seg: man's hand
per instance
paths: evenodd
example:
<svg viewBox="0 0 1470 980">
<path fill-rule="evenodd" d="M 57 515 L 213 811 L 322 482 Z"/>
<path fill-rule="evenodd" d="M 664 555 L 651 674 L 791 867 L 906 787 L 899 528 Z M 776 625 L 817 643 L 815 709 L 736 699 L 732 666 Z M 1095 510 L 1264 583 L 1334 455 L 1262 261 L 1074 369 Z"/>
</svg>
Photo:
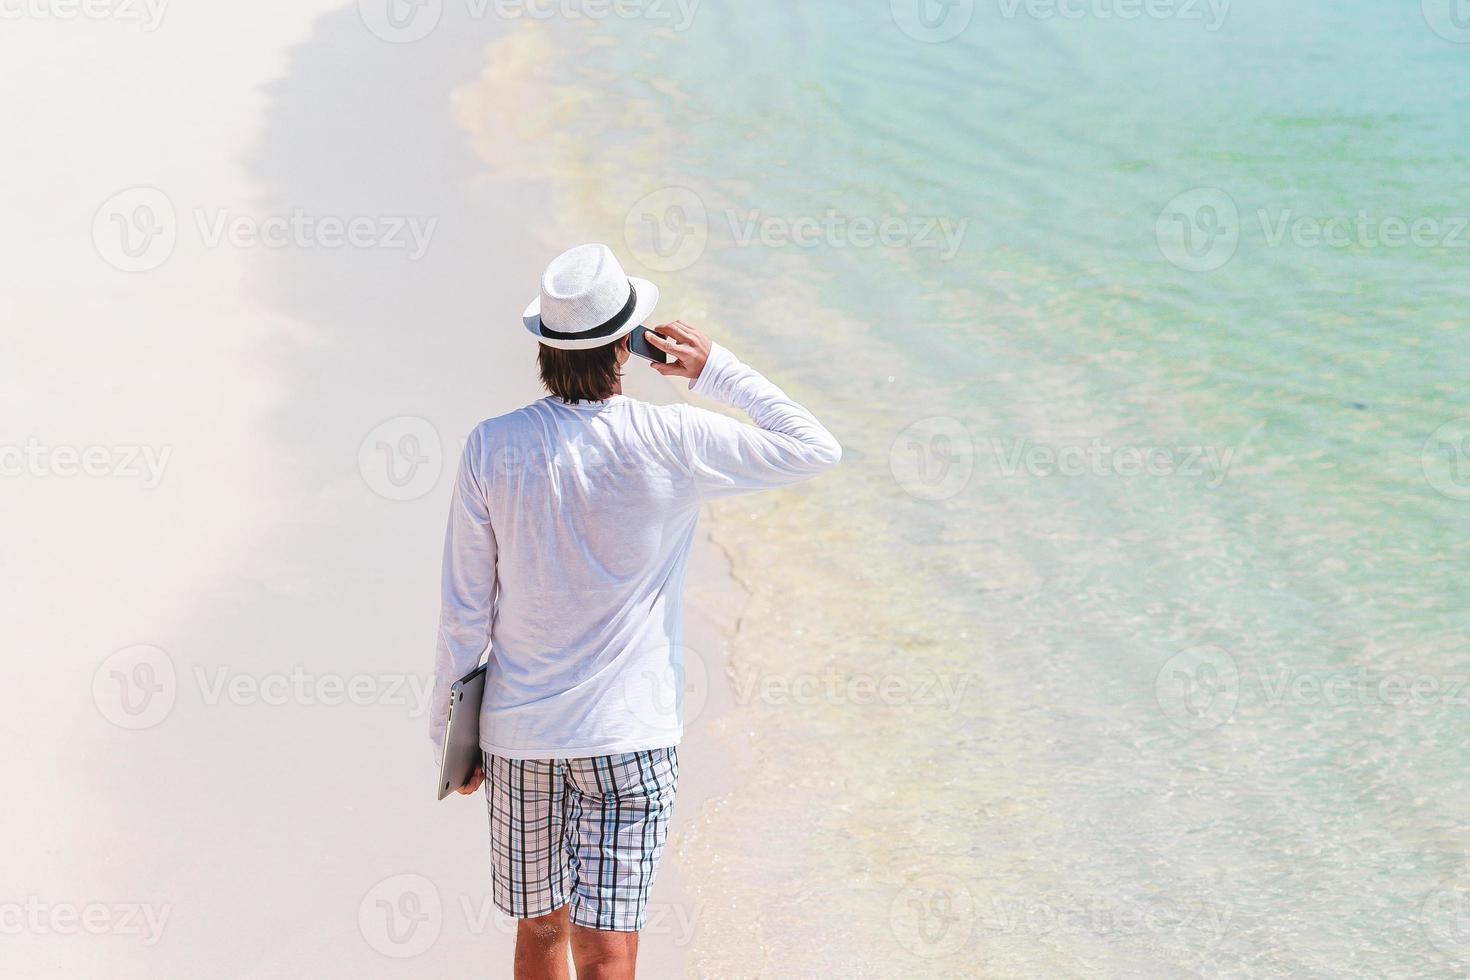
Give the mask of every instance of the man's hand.
<svg viewBox="0 0 1470 980">
<path fill-rule="evenodd" d="M 698 378 L 704 367 L 711 349 L 711 342 L 703 332 L 681 320 L 660 325 L 644 333 L 650 344 L 668 354 L 671 360 L 667 363 L 650 362 L 654 370 L 663 375 L 688 378 L 691 382 Z"/>
<path fill-rule="evenodd" d="M 476 768 L 469 782 L 456 791 L 461 795 L 470 795 L 476 792 L 482 784 L 484 780 L 484 774 L 481 766 Z"/>
</svg>

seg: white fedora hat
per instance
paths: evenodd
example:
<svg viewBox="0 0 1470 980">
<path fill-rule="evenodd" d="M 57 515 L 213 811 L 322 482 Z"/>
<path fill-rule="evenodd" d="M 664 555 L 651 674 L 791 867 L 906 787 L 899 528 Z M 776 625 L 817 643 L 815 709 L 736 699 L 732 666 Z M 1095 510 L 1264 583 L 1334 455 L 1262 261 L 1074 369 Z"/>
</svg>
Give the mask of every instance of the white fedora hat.
<svg viewBox="0 0 1470 980">
<path fill-rule="evenodd" d="M 610 249 L 602 244 L 584 244 L 568 250 L 552 260 L 543 274 L 539 296 L 531 302 L 523 314 L 524 326 L 542 343 L 555 348 L 574 350 L 595 348 L 614 342 L 642 324 L 655 307 L 659 297 L 659 290 L 651 281 L 628 277 Z"/>
</svg>

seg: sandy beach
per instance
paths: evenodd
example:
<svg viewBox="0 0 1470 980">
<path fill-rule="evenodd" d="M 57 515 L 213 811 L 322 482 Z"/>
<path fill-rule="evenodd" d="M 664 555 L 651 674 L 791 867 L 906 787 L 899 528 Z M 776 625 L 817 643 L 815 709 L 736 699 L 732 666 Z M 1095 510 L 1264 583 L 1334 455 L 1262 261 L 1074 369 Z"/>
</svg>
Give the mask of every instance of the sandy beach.
<svg viewBox="0 0 1470 980">
<path fill-rule="evenodd" d="M 368 29 L 355 4 L 270 1 L 241 8 L 167 8 L 159 22 L 34 17 L 7 28 L 0 44 L 12 83 L 39 96 L 2 101 L 11 177 L 0 190 L 13 232 L 4 238 L 4 430 L 25 472 L 4 481 L 7 653 L 0 726 L 13 749 L 4 754 L 3 959 L 11 975 L 316 977 L 423 976 L 439 970 L 489 975 L 510 963 L 513 927 L 491 907 L 484 798 L 433 800 L 424 713 L 437 613 L 438 558 L 449 483 L 462 437 L 476 422 L 538 397 L 533 348 L 517 320 L 547 258 L 562 247 L 544 186 L 523 172 L 487 176 L 455 121 L 451 92 L 481 74 L 484 46 L 507 29 L 493 21 L 411 45 L 389 44 Z M 642 964 L 650 977 L 680 976 L 704 926 L 680 852 L 730 778 L 727 753 L 707 732 L 731 702 L 719 657 L 742 600 L 720 552 L 702 539 L 691 565 L 686 642 L 708 665 L 681 751 L 683 779 L 673 835 L 644 934 Z M 655 402 L 683 397 L 668 381 L 633 370 L 627 392 Z"/>
</svg>

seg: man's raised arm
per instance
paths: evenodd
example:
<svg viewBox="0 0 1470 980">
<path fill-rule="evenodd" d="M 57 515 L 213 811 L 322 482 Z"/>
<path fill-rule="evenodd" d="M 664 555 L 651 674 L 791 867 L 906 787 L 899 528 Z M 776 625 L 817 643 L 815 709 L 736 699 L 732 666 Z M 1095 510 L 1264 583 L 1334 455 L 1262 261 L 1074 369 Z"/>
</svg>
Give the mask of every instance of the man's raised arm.
<svg viewBox="0 0 1470 980">
<path fill-rule="evenodd" d="M 650 342 L 671 354 L 672 363 L 652 365 L 660 374 L 691 378 L 690 391 L 724 402 L 750 415 L 753 426 L 733 418 L 689 406 L 681 413 L 687 460 L 700 495 L 717 496 L 783 486 L 811 477 L 836 465 L 841 456 L 841 446 L 807 409 L 790 399 L 781 389 L 690 325 L 677 321 L 655 328 L 671 340 L 649 333 Z"/>
</svg>

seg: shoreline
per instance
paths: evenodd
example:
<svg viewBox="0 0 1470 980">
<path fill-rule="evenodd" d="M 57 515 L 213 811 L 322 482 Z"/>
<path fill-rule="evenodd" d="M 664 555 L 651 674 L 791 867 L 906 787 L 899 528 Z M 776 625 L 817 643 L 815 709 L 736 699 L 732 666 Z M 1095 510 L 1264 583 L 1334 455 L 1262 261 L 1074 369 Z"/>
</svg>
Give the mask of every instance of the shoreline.
<svg viewBox="0 0 1470 980">
<path fill-rule="evenodd" d="M 654 977 L 700 976 L 693 969 L 708 907 L 698 899 L 697 880 L 704 870 L 695 857 L 701 832 L 706 830 L 720 801 L 738 789 L 729 776 L 736 771 L 732 750 L 716 733 L 718 724 L 738 710 L 730 669 L 730 643 L 749 595 L 734 573 L 729 553 L 718 544 L 716 523 L 706 507 L 689 559 L 684 588 L 683 645 L 686 659 L 684 735 L 679 746 L 680 784 L 667 846 L 651 896 L 649 922 L 640 938 L 639 969 Z M 632 397 L 659 404 L 689 400 L 682 384 L 658 376 L 634 359 L 623 390 Z"/>
<path fill-rule="evenodd" d="M 769 528 L 742 515 L 742 510 L 799 524 L 813 517 L 810 489 L 795 488 L 706 505 L 686 584 L 686 704 L 701 702 L 698 718 L 687 718 L 681 769 L 681 813 L 671 833 L 667 881 L 662 870 L 653 899 L 722 923 L 718 936 L 697 930 L 687 948 L 645 933 L 642 956 L 652 975 L 783 975 L 797 963 L 820 972 L 845 959 L 805 950 L 781 909 L 831 892 L 832 873 L 812 881 L 812 843 L 801 829 L 837 818 L 829 806 L 810 799 L 811 789 L 833 765 L 823 749 L 806 744 L 811 728 L 788 708 L 774 718 L 736 681 L 758 675 L 778 677 L 812 659 L 806 650 L 792 658 L 789 651 L 806 644 L 799 612 L 779 597 L 784 574 L 760 590 L 764 612 L 754 622 L 745 618 L 755 601 L 761 561 L 771 561 Z M 487 48 L 485 72 L 453 95 L 457 114 L 488 171 L 486 179 L 555 175 L 549 183 L 552 223 L 568 242 L 601 239 L 612 244 L 630 273 L 658 280 L 664 293 L 659 318 L 687 317 L 764 370 L 755 339 L 725 324 L 740 321 L 733 308 L 718 316 L 723 299 L 700 269 L 662 273 L 625 239 L 625 189 L 606 168 L 619 159 L 638 172 L 657 173 L 658 148 L 639 144 L 593 153 L 598 127 L 579 116 L 582 72 L 554 70 L 579 54 L 577 33 L 528 24 Z M 633 371 L 627 393 L 656 402 L 682 400 L 741 418 L 723 405 L 688 395 L 682 387 L 646 371 Z M 506 106 L 537 106 L 534 95 L 552 105 L 561 127 L 550 134 L 539 110 L 515 117 Z M 773 903 L 762 898 L 772 879 L 801 884 Z M 800 400 L 807 396 L 798 376 L 772 379 Z M 741 626 L 753 631 L 755 648 L 742 655 Z M 804 555 L 786 563 L 824 578 Z M 789 786 L 785 797 L 772 801 L 773 787 Z M 767 859 L 753 865 L 744 856 L 756 853 Z"/>
<path fill-rule="evenodd" d="M 699 899 L 699 879 L 707 877 L 711 867 L 699 857 L 700 842 L 718 816 L 721 802 L 739 789 L 735 747 L 717 732 L 737 708 L 731 668 L 731 643 L 750 595 L 734 572 L 734 554 L 718 543 L 721 528 L 713 507 L 705 506 L 685 579 L 683 645 L 686 654 L 685 731 L 680 746 L 680 787 L 668 844 L 651 897 L 649 921 L 640 939 L 640 970 L 659 977 L 693 976 L 707 904 Z M 538 111 L 514 118 L 506 115 L 505 105 L 537 106 L 545 100 L 567 113 L 577 104 L 575 83 L 545 81 L 546 66 L 568 56 L 540 27 L 528 24 L 487 45 L 484 72 L 454 89 L 450 100 L 472 150 L 488 167 L 481 179 L 487 192 L 509 180 L 537 185 L 550 205 L 542 222 L 558 233 L 541 235 L 549 258 L 559 249 L 592 237 L 588 227 L 603 227 L 598 221 L 581 220 L 581 175 L 563 163 L 578 156 L 573 136 L 546 131 Z M 685 384 L 661 377 L 635 358 L 629 362 L 624 379 L 624 394 L 653 403 L 693 402 Z M 640 269 L 666 288 L 656 319 L 691 315 L 686 290 L 666 287 L 674 277 Z M 637 266 L 621 240 L 604 236 L 631 271 Z"/>
</svg>

